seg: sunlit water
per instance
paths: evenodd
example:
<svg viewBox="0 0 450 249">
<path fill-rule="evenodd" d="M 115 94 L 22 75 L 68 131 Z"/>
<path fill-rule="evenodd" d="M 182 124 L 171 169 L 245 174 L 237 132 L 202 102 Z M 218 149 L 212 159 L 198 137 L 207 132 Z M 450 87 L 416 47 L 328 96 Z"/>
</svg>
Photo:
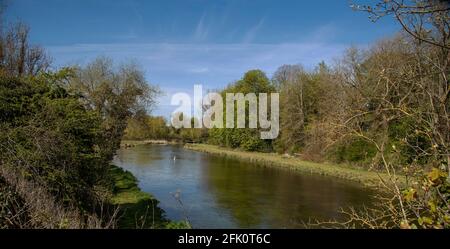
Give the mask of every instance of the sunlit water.
<svg viewBox="0 0 450 249">
<path fill-rule="evenodd" d="M 312 220 L 318 220 L 343 219 L 339 209 L 351 206 L 359 208 L 365 205 L 370 206 L 372 197 L 374 193 L 355 183 L 333 178 L 301 173 L 283 169 L 269 168 L 226 158 L 208 155 L 203 153 L 186 150 L 179 146 L 146 145 L 120 150 L 115 160 L 115 164 L 131 172 L 138 178 L 141 189 L 155 196 L 160 202 L 160 207 L 164 209 L 168 218 L 174 220 L 182 220 L 187 217 L 194 228 L 298 228 Z M 181 193 L 182 206 L 174 196 L 177 192 Z"/>
</svg>

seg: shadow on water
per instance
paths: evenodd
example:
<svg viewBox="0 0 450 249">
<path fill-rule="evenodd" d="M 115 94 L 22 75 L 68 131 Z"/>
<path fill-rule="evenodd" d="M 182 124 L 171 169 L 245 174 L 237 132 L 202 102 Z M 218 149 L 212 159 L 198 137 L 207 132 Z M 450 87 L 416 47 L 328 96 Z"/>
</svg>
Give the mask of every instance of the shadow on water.
<svg viewBox="0 0 450 249">
<path fill-rule="evenodd" d="M 154 195 L 160 202 L 160 206 L 165 210 L 167 217 L 172 220 L 183 220 L 188 216 L 194 228 L 298 228 L 310 220 L 318 220 L 343 219 L 340 208 L 352 206 L 356 208 L 364 206 L 371 206 L 373 192 L 354 183 L 330 177 L 305 174 L 282 169 L 269 168 L 227 158 L 214 156 L 186 150 L 179 146 L 145 145 L 119 151 L 115 164 L 131 172 L 138 178 L 141 189 Z M 181 193 L 182 207 L 174 197 L 174 193 Z"/>
</svg>

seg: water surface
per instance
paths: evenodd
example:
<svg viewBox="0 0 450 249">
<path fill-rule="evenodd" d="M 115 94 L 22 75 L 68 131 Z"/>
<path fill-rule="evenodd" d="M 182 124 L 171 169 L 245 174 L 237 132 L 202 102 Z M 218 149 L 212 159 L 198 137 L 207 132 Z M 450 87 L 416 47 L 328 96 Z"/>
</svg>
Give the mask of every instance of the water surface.
<svg viewBox="0 0 450 249">
<path fill-rule="evenodd" d="M 141 189 L 153 195 L 161 202 L 160 207 L 165 210 L 168 218 L 174 220 L 182 220 L 187 216 L 194 228 L 300 228 L 310 220 L 317 220 L 343 219 L 339 208 L 352 206 L 358 208 L 364 205 L 370 206 L 372 197 L 374 193 L 358 184 L 334 178 L 301 173 L 284 169 L 262 167 L 254 164 L 187 150 L 180 146 L 158 145 L 143 145 L 131 148 L 119 150 L 115 164 L 131 172 L 138 178 Z M 180 193 L 181 205 L 175 197 L 176 193 Z"/>
</svg>

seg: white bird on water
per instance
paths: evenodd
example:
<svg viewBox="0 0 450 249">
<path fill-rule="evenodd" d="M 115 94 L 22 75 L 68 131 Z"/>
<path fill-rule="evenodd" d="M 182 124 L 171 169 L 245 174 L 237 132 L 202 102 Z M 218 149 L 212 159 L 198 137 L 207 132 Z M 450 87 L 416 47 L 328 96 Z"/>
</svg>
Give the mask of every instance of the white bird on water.
<svg viewBox="0 0 450 249">
<path fill-rule="evenodd" d="M 176 161 L 176 156 L 174 156 L 173 159 L 173 161 Z"/>
</svg>

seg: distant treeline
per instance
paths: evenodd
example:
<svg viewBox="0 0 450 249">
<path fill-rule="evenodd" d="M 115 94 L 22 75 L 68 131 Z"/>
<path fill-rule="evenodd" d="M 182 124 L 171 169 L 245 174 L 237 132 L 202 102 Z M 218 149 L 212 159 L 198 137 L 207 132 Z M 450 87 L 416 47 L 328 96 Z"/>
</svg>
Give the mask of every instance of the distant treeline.
<svg viewBox="0 0 450 249">
<path fill-rule="evenodd" d="M 403 34 L 399 34 L 395 37 L 383 40 L 367 49 L 349 48 L 343 57 L 331 66 L 322 62 L 313 70 L 307 71 L 300 65 L 284 65 L 279 68 L 270 80 L 261 70 L 250 70 L 239 80 L 230 84 L 220 92 L 225 97 L 225 93 L 280 93 L 280 136 L 274 140 L 260 140 L 260 129 L 202 129 L 188 128 L 176 129 L 171 126 L 169 121 L 162 117 L 154 117 L 144 113 L 135 116 L 129 120 L 125 135 L 126 139 L 171 139 L 197 143 L 202 142 L 250 151 L 275 152 L 301 155 L 305 159 L 320 161 L 325 160 L 342 163 L 357 163 L 361 165 L 383 167 L 378 154 L 377 143 L 384 143 L 383 154 L 395 161 L 398 166 L 414 162 L 426 164 L 435 160 L 431 153 L 422 153 L 432 149 L 432 143 L 427 136 L 421 132 L 417 132 L 420 124 L 407 115 L 389 114 L 382 114 L 381 110 L 398 105 L 395 101 L 403 100 L 401 108 L 406 107 L 411 108 L 411 112 L 425 108 L 419 104 L 425 102 L 425 96 L 423 92 L 418 91 L 422 86 L 407 80 L 418 76 L 407 75 L 416 62 L 414 51 L 414 41 Z M 245 111 L 248 116 L 248 103 Z"/>
<path fill-rule="evenodd" d="M 169 121 L 165 118 L 160 116 L 152 116 L 145 113 L 141 113 L 128 120 L 128 124 L 124 136 L 124 140 L 149 140 L 147 139 L 161 140 L 159 139 L 166 140 L 175 141 L 187 143 L 202 143 L 207 141 L 208 135 L 208 131 L 205 129 L 201 129 L 187 128 L 177 129 L 170 125 Z M 194 123 L 194 119 L 192 119 L 192 124 Z"/>
</svg>

